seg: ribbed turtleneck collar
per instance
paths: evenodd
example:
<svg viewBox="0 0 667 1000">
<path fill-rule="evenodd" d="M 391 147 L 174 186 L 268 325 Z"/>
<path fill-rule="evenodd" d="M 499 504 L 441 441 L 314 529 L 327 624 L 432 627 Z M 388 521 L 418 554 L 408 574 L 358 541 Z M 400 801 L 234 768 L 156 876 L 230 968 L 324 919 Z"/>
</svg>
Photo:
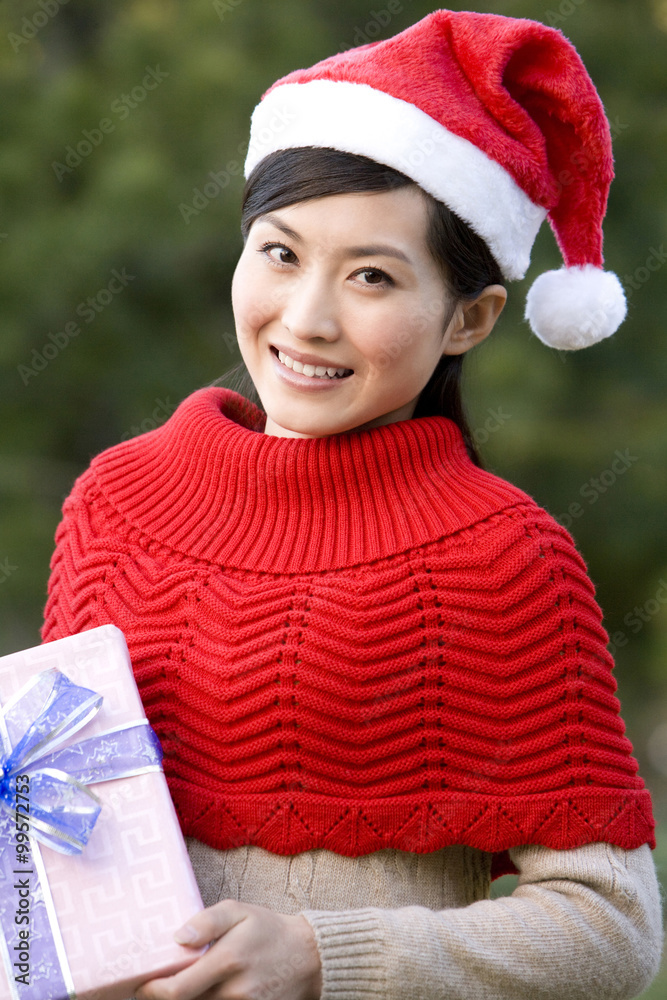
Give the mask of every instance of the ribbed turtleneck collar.
<svg viewBox="0 0 667 1000">
<path fill-rule="evenodd" d="M 110 449 L 93 460 L 92 469 L 106 498 L 129 522 L 155 540 L 191 556 L 224 565 L 270 573 L 309 572 L 339 568 L 386 557 L 453 533 L 503 508 L 530 498 L 510 484 L 476 467 L 469 458 L 458 426 L 444 417 L 414 418 L 366 430 L 309 439 L 264 435 L 265 413 L 230 389 L 206 387 L 186 398 L 167 422 L 158 429 Z"/>
</svg>

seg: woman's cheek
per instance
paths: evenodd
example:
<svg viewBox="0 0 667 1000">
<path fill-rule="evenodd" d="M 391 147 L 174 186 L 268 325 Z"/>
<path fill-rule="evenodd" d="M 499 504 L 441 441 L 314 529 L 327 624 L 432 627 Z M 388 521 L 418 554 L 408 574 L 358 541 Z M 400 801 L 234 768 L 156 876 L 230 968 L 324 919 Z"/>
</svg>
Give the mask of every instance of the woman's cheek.
<svg viewBox="0 0 667 1000">
<path fill-rule="evenodd" d="M 269 293 L 242 289 L 237 289 L 232 296 L 232 306 L 239 335 L 251 336 L 273 319 L 275 310 Z"/>
<path fill-rule="evenodd" d="M 413 338 L 405 324 L 396 322 L 396 317 L 388 317 L 382 325 L 382 336 L 370 344 L 365 353 L 371 360 L 372 365 L 381 372 L 387 372 L 400 362 L 405 365 L 406 357 L 406 350 Z"/>
</svg>

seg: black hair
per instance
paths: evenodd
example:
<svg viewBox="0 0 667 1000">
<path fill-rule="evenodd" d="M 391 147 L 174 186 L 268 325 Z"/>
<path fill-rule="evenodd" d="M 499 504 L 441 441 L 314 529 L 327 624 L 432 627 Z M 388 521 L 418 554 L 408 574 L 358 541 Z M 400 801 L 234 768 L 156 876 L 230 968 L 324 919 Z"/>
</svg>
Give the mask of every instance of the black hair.
<svg viewBox="0 0 667 1000">
<path fill-rule="evenodd" d="M 253 222 L 259 215 L 310 199 L 342 193 L 386 191 L 416 184 L 414 180 L 400 172 L 364 156 L 319 147 L 302 147 L 274 152 L 260 161 L 248 178 L 243 192 L 241 230 L 245 242 Z M 440 268 L 447 288 L 456 301 L 475 299 L 487 285 L 504 283 L 500 268 L 484 240 L 445 205 L 421 189 L 430 211 L 426 245 Z M 479 466 L 481 462 L 463 405 L 461 390 L 463 355 L 444 355 L 439 361 L 431 377 L 419 396 L 413 417 L 440 415 L 451 419 L 459 426 L 471 458 Z M 239 391 L 260 406 L 256 390 L 243 362 L 228 374 L 240 376 Z"/>
</svg>

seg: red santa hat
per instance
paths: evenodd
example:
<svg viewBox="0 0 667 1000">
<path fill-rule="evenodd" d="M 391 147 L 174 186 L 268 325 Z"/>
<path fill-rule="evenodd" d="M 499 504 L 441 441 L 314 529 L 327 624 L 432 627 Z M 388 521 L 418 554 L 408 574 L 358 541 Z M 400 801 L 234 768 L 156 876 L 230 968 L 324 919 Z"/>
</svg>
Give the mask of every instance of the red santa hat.
<svg viewBox="0 0 667 1000">
<path fill-rule="evenodd" d="M 245 176 L 270 152 L 314 145 L 360 154 L 399 170 L 449 207 L 485 240 L 507 279 L 521 279 L 527 270 L 532 246 L 541 223 L 548 217 L 566 266 L 540 275 L 527 294 L 526 317 L 537 336 L 546 344 L 563 350 L 585 347 L 613 334 L 626 316 L 626 300 L 618 276 L 602 270 L 602 226 L 613 169 L 610 129 L 600 98 L 576 50 L 560 31 L 530 20 L 490 14 L 437 10 L 394 37 L 353 48 L 283 77 L 267 90 L 253 113 Z"/>
</svg>

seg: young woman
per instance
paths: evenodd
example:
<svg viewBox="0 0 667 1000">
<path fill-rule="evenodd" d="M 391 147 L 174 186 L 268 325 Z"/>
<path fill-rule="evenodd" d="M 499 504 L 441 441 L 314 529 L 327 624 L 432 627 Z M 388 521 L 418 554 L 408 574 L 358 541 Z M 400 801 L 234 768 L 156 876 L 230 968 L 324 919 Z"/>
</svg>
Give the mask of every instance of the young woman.
<svg viewBox="0 0 667 1000">
<path fill-rule="evenodd" d="M 43 638 L 48 640 L 111 621 L 124 630 L 148 717 L 164 744 L 166 772 L 206 908 L 177 933 L 181 942 L 212 945 L 189 969 L 137 991 L 141 1000 L 212 998 L 499 1000 L 634 998 L 651 981 L 660 961 L 662 935 L 651 804 L 624 734 L 601 616 L 585 566 L 566 531 L 525 493 L 481 468 L 462 410 L 459 383 L 463 355 L 491 333 L 506 300 L 505 280 L 523 275 L 538 224 L 548 215 L 568 266 L 539 279 L 529 295 L 528 316 L 535 331 L 550 344 L 574 349 L 613 333 L 626 312 L 618 279 L 601 271 L 601 225 L 611 173 L 609 130 L 597 95 L 576 53 L 560 33 L 530 21 L 438 10 L 394 39 L 352 50 L 277 82 L 253 114 L 242 222 L 244 244 L 231 295 L 240 348 L 261 407 L 228 388 L 205 388 L 187 398 L 163 427 L 98 455 L 66 501 L 53 561 Z M 504 871 L 519 872 L 512 896 L 490 901 L 489 880 Z"/>
</svg>

